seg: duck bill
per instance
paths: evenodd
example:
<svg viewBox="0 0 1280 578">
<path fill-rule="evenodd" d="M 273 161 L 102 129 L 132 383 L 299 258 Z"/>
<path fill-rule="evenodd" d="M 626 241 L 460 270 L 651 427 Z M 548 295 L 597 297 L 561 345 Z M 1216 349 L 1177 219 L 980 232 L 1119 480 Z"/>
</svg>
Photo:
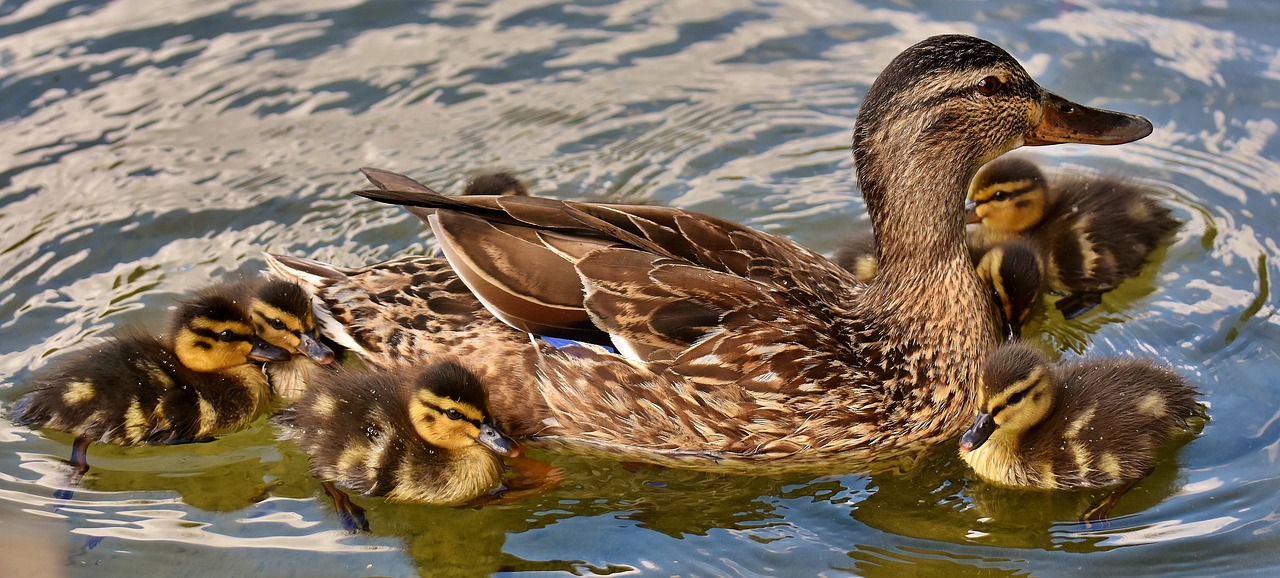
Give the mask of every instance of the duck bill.
<svg viewBox="0 0 1280 578">
<path fill-rule="evenodd" d="M 319 338 L 311 333 L 303 333 L 299 335 L 300 341 L 299 346 L 299 350 L 304 354 L 317 363 L 322 364 L 329 364 L 334 360 L 335 356 L 334 352 L 327 346 L 319 340 Z"/>
<path fill-rule="evenodd" d="M 519 447 L 518 443 L 505 435 L 495 427 L 489 424 L 482 424 L 477 439 L 481 444 L 498 454 L 504 456 L 513 457 L 518 454 Z"/>
<path fill-rule="evenodd" d="M 1128 143 L 1148 136 L 1153 130 L 1152 123 L 1140 116 L 1083 106 L 1046 91 L 1042 108 L 1044 112 L 1041 122 L 1024 136 L 1024 145 L 1031 146 L 1070 143 L 1109 145 Z"/>
<path fill-rule="evenodd" d="M 982 217 L 978 216 L 977 212 L 976 212 L 978 205 L 974 200 L 967 200 L 965 205 L 966 213 L 966 224 L 974 224 L 982 222 Z"/>
<path fill-rule="evenodd" d="M 288 361 L 291 357 L 290 352 L 280 347 L 271 344 L 259 338 L 255 338 L 253 342 L 253 347 L 247 356 L 251 361 L 260 362 L 277 362 Z"/>
<path fill-rule="evenodd" d="M 991 413 L 979 412 L 972 427 L 963 434 L 960 441 L 960 448 L 962 452 L 969 452 L 975 450 L 985 443 L 995 430 L 996 426 Z"/>
</svg>

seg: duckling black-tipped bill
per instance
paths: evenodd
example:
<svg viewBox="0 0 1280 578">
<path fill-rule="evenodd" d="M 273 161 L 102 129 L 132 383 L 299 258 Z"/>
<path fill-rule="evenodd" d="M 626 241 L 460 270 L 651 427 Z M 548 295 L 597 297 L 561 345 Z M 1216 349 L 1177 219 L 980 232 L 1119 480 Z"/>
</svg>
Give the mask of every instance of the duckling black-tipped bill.
<svg viewBox="0 0 1280 578">
<path fill-rule="evenodd" d="M 286 350 L 282 348 L 271 344 L 259 338 L 253 339 L 253 347 L 247 356 L 251 361 L 260 362 L 278 362 L 287 361 L 291 358 L 291 354 Z"/>
<path fill-rule="evenodd" d="M 1109 145 L 1128 143 L 1148 136 L 1154 130 L 1151 122 L 1140 116 L 1083 106 L 1046 91 L 1046 97 L 1043 105 L 1044 115 L 1040 123 L 1024 136 L 1025 145 L 1032 146 L 1066 143 Z"/>
<path fill-rule="evenodd" d="M 334 359 L 335 355 L 333 351 L 319 340 L 318 337 L 309 332 L 300 334 L 300 340 L 299 347 L 300 351 L 317 363 L 323 365 L 331 363 Z"/>
<path fill-rule="evenodd" d="M 994 431 L 996 427 L 993 417 L 990 413 L 980 412 L 977 416 L 973 425 L 970 429 L 963 434 L 960 441 L 960 448 L 962 452 L 969 452 L 977 449 L 987 441 Z"/>
<path fill-rule="evenodd" d="M 519 447 L 518 443 L 508 437 L 492 425 L 488 424 L 482 424 L 477 439 L 480 443 L 502 456 L 513 456 L 517 454 Z"/>
</svg>

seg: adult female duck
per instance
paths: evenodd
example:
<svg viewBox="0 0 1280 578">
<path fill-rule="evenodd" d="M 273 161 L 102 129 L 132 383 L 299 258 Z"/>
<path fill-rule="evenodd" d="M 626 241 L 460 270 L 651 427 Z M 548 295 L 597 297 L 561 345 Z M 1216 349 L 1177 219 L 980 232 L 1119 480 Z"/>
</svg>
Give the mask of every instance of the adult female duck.
<svg viewBox="0 0 1280 578">
<path fill-rule="evenodd" d="M 989 42 L 959 34 L 929 38 L 897 56 L 873 84 L 858 115 L 853 146 L 859 181 L 874 226 L 880 271 L 866 285 L 825 258 L 794 243 L 714 217 L 668 207 L 603 205 L 518 197 L 445 197 L 393 172 L 365 170 L 380 190 L 359 191 L 363 197 L 403 205 L 430 224 L 458 276 L 494 316 L 523 331 L 592 339 L 606 334 L 624 355 L 583 348 L 560 350 L 526 346 L 502 354 L 533 360 L 534 373 L 512 373 L 493 383 L 491 401 L 497 421 L 513 435 L 529 435 L 660 462 L 708 467 L 740 467 L 765 461 L 798 468 L 832 460 L 864 460 L 954 436 L 973 413 L 979 362 L 998 342 L 995 314 L 974 273 L 964 236 L 966 186 L 979 165 L 1018 146 L 1067 142 L 1119 144 L 1147 136 L 1152 126 L 1143 118 L 1075 105 L 1040 88 L 1009 54 Z M 537 429 L 511 428 L 506 420 L 536 417 Z"/>
</svg>

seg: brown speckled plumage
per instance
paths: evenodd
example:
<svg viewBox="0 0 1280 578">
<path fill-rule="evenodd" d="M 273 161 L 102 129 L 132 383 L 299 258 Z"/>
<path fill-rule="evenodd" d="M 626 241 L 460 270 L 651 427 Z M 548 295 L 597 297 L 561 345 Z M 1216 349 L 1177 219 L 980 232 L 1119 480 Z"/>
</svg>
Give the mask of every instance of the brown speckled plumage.
<svg viewBox="0 0 1280 578">
<path fill-rule="evenodd" d="M 994 314 L 976 279 L 964 240 L 964 187 L 978 165 L 1026 141 L 1119 143 L 1143 137 L 1151 130 L 1145 120 L 1078 107 L 1070 119 L 1058 112 L 1065 102 L 1041 90 L 1006 52 L 984 41 L 962 35 L 928 38 L 897 57 L 871 87 L 858 118 L 853 149 L 880 251 L 880 274 L 868 285 L 819 255 L 792 242 L 718 218 L 674 208 L 566 202 L 536 197 L 444 197 L 402 175 L 371 169 L 364 171 L 380 189 L 358 192 L 365 197 L 404 205 L 431 225 L 454 271 L 497 317 L 519 329 L 572 338 L 612 338 L 622 356 L 584 348 L 553 349 L 527 345 L 501 353 L 534 362 L 534 374 L 511 373 L 490 384 L 491 399 L 517 394 L 532 402 L 513 408 L 546 415 L 534 431 L 510 431 L 641 459 L 699 467 L 806 467 L 840 460 L 862 461 L 948 439 L 971 417 L 979 359 L 997 343 Z M 1097 121 L 1085 130 L 1065 126 L 1075 117 Z M 367 312 L 383 319 L 400 315 L 393 306 Z M 367 298 L 351 294 L 335 303 L 358 302 Z M 500 422 L 510 417 L 495 402 L 494 411 Z"/>
</svg>

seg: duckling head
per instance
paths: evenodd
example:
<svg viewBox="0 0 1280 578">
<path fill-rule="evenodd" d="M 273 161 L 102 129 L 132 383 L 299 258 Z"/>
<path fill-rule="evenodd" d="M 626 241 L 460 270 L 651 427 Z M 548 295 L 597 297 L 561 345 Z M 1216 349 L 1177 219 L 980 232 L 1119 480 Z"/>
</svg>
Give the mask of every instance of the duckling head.
<svg viewBox="0 0 1280 578">
<path fill-rule="evenodd" d="M 979 278 L 991 293 L 992 301 L 996 304 L 1006 339 L 1012 340 L 1020 337 L 1021 329 L 1033 312 L 1040 299 L 1044 282 L 1044 264 L 1038 251 L 1027 242 L 1014 238 L 997 245 L 986 252 L 976 267 Z"/>
<path fill-rule="evenodd" d="M 960 446 L 961 452 L 969 452 L 977 449 L 994 436 L 1002 436 L 1012 439 L 1043 421 L 1053 409 L 1055 390 L 1047 356 L 1042 352 L 1018 343 L 1011 343 L 998 348 L 989 355 L 983 367 L 978 396 L 979 412 L 972 427 L 961 436 Z"/>
<path fill-rule="evenodd" d="M 474 448 L 477 444 L 505 457 L 518 454 L 518 444 L 497 428 L 488 412 L 485 392 L 481 383 L 474 373 L 455 362 L 443 361 L 426 368 L 417 379 L 409 407 L 410 420 L 419 436 L 430 444 L 448 451 L 461 451 Z"/>
<path fill-rule="evenodd" d="M 917 189 L 916 183 L 954 183 L 955 187 L 931 187 L 937 190 L 964 191 L 979 166 L 1019 146 L 1062 143 L 1121 144 L 1142 138 L 1151 133 L 1152 123 L 1138 116 L 1092 108 L 1073 103 L 1040 87 L 1011 55 L 992 43 L 966 35 L 941 35 L 926 39 L 896 56 L 871 86 L 857 116 L 852 145 L 860 186 L 876 227 L 877 242 L 883 247 L 883 240 L 908 236 L 931 221 L 964 223 L 963 199 L 933 199 L 938 195 L 912 194 L 909 199 L 889 199 L 889 191 Z M 912 214 L 918 222 L 894 223 L 892 214 Z M 892 203 L 899 210 L 884 210 Z"/>
<path fill-rule="evenodd" d="M 310 298 L 298 283 L 284 280 L 272 280 L 261 287 L 256 293 L 250 305 L 254 329 L 260 338 L 293 354 L 305 355 L 319 364 L 328 364 L 334 360 L 334 352 L 319 339 L 317 325 Z"/>
<path fill-rule="evenodd" d="M 1043 219 L 1048 197 L 1048 184 L 1043 173 L 1035 163 L 1019 157 L 1008 157 L 992 161 L 981 169 L 970 184 L 967 221 L 971 223 L 978 223 L 997 239 L 1009 238 L 1038 225 Z"/>
<path fill-rule="evenodd" d="M 472 178 L 467 182 L 462 195 L 528 196 L 528 191 L 523 182 L 511 173 L 503 171 L 480 173 Z"/>
<path fill-rule="evenodd" d="M 265 342 L 257 337 L 249 315 L 233 296 L 214 291 L 205 291 L 179 305 L 173 328 L 174 351 L 180 363 L 189 369 L 199 372 L 211 372 L 225 370 L 252 362 L 279 361 L 289 360 L 289 351 Z"/>
</svg>

